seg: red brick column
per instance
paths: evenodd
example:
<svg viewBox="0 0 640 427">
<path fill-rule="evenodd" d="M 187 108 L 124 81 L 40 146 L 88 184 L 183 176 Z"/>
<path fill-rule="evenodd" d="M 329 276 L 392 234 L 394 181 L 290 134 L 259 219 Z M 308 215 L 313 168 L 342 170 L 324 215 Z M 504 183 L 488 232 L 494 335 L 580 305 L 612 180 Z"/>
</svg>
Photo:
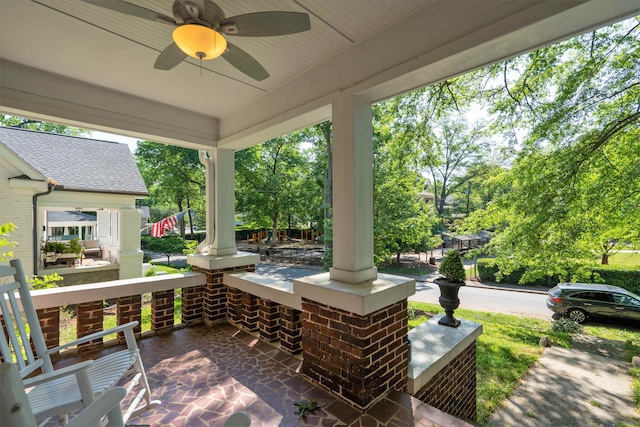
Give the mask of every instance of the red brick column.
<svg viewBox="0 0 640 427">
<path fill-rule="evenodd" d="M 285 306 L 280 306 L 280 325 L 279 336 L 282 350 L 290 354 L 296 353 L 302 351 L 302 324 L 301 311 Z"/>
<path fill-rule="evenodd" d="M 440 371 L 421 389 L 413 396 L 428 404 L 459 418 L 475 419 L 477 410 L 476 401 L 476 340 L 451 361 Z"/>
<path fill-rule="evenodd" d="M 251 272 L 255 272 L 255 264 L 250 265 L 224 268 L 211 270 L 207 270 L 196 266 L 192 266 L 192 271 L 206 274 L 206 284 L 203 297 L 203 316 L 204 322 L 208 325 L 215 325 L 229 321 L 240 326 L 241 315 L 238 311 L 239 308 L 238 301 L 230 302 L 229 297 L 236 298 L 239 296 L 235 293 L 229 294 L 229 289 L 224 284 L 224 274 L 244 271 Z M 183 303 L 183 313 L 184 311 L 184 301 Z"/>
<path fill-rule="evenodd" d="M 77 337 L 79 338 L 103 330 L 103 300 L 77 304 Z M 103 339 L 101 338 L 79 345 L 79 351 L 87 351 L 102 347 L 103 343 Z"/>
<path fill-rule="evenodd" d="M 407 303 L 405 299 L 366 315 L 359 315 L 338 309 L 303 298 L 302 303 L 302 325 L 303 373 L 306 377 L 345 399 L 358 408 L 364 409 L 389 390 L 397 390 L 406 391 L 408 370 Z"/>
<path fill-rule="evenodd" d="M 52 348 L 58 346 L 60 343 L 60 307 L 52 307 L 54 308 L 37 309 L 36 311 L 45 341 L 47 348 Z"/>
<path fill-rule="evenodd" d="M 280 315 L 279 304 L 263 298 L 258 298 L 259 333 L 261 338 L 267 341 L 273 341 L 278 339 L 279 323 Z"/>
<path fill-rule="evenodd" d="M 255 296 L 245 292 L 242 292 L 242 313 L 240 321 L 240 326 L 245 330 L 250 332 L 258 330 L 258 319 L 259 321 L 258 312 L 258 298 Z"/>
<path fill-rule="evenodd" d="M 174 326 L 174 312 L 175 308 L 174 299 L 174 290 L 171 290 L 152 292 L 151 311 L 151 329 L 157 333 L 170 332 Z M 184 302 L 184 289 L 183 291 L 183 304 Z"/>
<path fill-rule="evenodd" d="M 137 321 L 140 323 L 134 329 L 134 331 L 136 338 L 140 338 L 141 334 L 141 295 L 132 295 L 134 296 L 119 297 L 117 300 L 117 324 L 120 325 L 128 323 L 132 321 Z M 118 336 L 119 341 L 124 343 L 124 333 L 119 331 Z"/>
<path fill-rule="evenodd" d="M 227 288 L 227 313 L 226 317 L 231 324 L 239 326 L 242 318 L 242 291 L 234 288 Z"/>
<path fill-rule="evenodd" d="M 223 271 L 207 272 L 207 283 L 205 288 L 204 303 L 204 320 L 207 325 L 213 325 L 225 322 L 226 318 L 226 301 L 227 303 L 226 287 L 223 283 Z"/>
<path fill-rule="evenodd" d="M 205 286 L 196 286 L 198 287 L 182 288 L 182 322 L 187 325 L 193 325 L 202 323 L 204 316 L 204 304 Z"/>
</svg>

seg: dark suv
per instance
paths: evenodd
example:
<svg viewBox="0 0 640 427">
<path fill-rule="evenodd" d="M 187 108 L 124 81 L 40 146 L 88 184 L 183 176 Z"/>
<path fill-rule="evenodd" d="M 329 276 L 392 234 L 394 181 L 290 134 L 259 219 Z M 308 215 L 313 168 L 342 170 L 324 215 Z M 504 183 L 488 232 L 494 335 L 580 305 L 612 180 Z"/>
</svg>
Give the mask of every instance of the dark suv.
<svg viewBox="0 0 640 427">
<path fill-rule="evenodd" d="M 557 314 L 566 316 L 578 323 L 583 323 L 591 317 L 613 317 L 640 321 L 640 297 L 620 287 L 600 284 L 578 283 L 561 283 L 549 290 L 546 303 L 548 308 Z"/>
</svg>

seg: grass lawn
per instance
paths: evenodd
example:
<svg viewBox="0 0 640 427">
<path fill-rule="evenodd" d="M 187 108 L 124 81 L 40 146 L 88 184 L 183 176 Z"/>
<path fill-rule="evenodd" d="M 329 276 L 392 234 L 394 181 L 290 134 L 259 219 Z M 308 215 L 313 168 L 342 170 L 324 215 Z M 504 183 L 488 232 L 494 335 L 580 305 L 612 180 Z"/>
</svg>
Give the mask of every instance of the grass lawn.
<svg viewBox="0 0 640 427">
<path fill-rule="evenodd" d="M 627 267 L 640 266 L 640 253 L 619 252 L 609 257 L 609 265 L 614 266 Z"/>
<path fill-rule="evenodd" d="M 552 321 L 518 316 L 458 309 L 455 316 L 483 324 L 483 333 L 477 340 L 477 422 L 486 423 L 489 416 L 501 406 L 503 401 L 513 392 L 519 381 L 538 360 L 542 354 L 543 348 L 539 346 L 540 335 L 548 335 L 553 345 L 569 348 L 571 341 L 570 334 L 551 331 Z M 613 327 L 584 327 L 584 334 L 625 342 L 629 357 L 640 352 L 640 339 L 636 331 L 628 331 Z M 445 311 L 438 305 L 409 302 L 409 311 L 426 312 L 427 316 L 410 316 L 408 327 L 412 328 L 427 320 L 429 316 Z M 640 412 L 640 369 L 630 370 L 634 378 L 633 387 L 637 407 Z"/>
<path fill-rule="evenodd" d="M 156 269 L 156 273 L 162 271 L 167 273 L 165 274 L 172 274 L 181 273 L 182 269 L 167 266 L 163 264 L 160 264 L 152 263 L 153 267 Z"/>
</svg>

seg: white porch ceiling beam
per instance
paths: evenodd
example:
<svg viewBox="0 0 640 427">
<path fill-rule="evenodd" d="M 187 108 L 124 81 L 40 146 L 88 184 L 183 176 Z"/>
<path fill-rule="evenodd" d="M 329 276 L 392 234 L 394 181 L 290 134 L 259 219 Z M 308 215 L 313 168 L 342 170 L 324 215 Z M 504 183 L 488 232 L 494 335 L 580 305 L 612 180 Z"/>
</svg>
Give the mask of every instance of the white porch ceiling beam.
<svg viewBox="0 0 640 427">
<path fill-rule="evenodd" d="M 221 119 L 219 147 L 241 149 L 330 118 L 330 110 L 325 107 L 339 98 L 339 94 L 364 96 L 374 102 L 472 70 L 638 13 L 640 9 L 639 0 L 495 1 L 449 1 L 439 0 L 372 37 L 332 58 L 243 108 Z M 492 2 L 495 7 L 487 8 Z"/>
<path fill-rule="evenodd" d="M 0 59 L 0 109 L 8 114 L 21 115 L 68 125 L 88 128 L 192 148 L 213 147 L 219 133 L 218 119 L 216 118 L 104 88 Z"/>
</svg>

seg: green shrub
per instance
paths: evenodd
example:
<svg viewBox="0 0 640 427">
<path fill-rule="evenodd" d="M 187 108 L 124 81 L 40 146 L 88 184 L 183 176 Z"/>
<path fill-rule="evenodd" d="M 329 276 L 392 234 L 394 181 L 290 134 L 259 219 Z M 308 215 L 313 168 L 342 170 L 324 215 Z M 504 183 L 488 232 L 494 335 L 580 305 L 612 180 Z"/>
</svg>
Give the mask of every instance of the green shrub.
<svg viewBox="0 0 640 427">
<path fill-rule="evenodd" d="M 15 227 L 13 223 L 7 223 L 5 224 L 0 224 L 0 247 L 11 247 L 15 246 L 16 242 L 10 241 L 6 238 L 13 230 L 14 232 Z M 7 251 L 5 252 L 3 248 L 0 252 L 0 261 L 6 261 L 13 257 L 13 251 Z"/>
<path fill-rule="evenodd" d="M 637 294 L 640 294 L 640 270 L 636 267 L 609 266 L 599 265 L 599 266 L 592 268 L 592 281 L 620 287 Z"/>
<path fill-rule="evenodd" d="M 551 325 L 551 331 L 556 332 L 561 332 L 571 334 L 583 334 L 583 329 L 581 325 L 570 319 L 565 318 L 561 318 L 554 321 Z"/>
<path fill-rule="evenodd" d="M 446 254 L 441 264 L 439 269 L 439 273 L 443 275 L 448 281 L 456 283 L 462 283 L 465 281 L 466 275 L 460 254 L 457 250 L 449 250 Z"/>
<path fill-rule="evenodd" d="M 68 244 L 69 245 L 65 245 L 64 253 L 75 253 L 79 258 L 81 254 L 83 249 L 83 246 L 79 243 L 79 238 L 75 238 L 71 240 L 70 240 Z"/>
<path fill-rule="evenodd" d="M 64 242 L 58 241 L 47 241 L 42 247 L 42 251 L 45 252 L 52 252 L 60 254 L 65 252 L 67 246 Z"/>
<path fill-rule="evenodd" d="M 56 272 L 52 274 L 44 275 L 41 277 L 35 276 L 31 279 L 27 279 L 29 284 L 29 288 L 33 290 L 53 288 L 58 287 L 57 282 L 61 281 L 65 279 Z"/>
<path fill-rule="evenodd" d="M 636 267 L 626 267 L 599 265 L 591 268 L 591 278 L 587 280 L 596 283 L 604 283 L 620 287 L 640 295 L 640 270 Z M 497 281 L 496 276 L 498 272 L 498 268 L 492 258 L 482 258 L 477 261 L 478 273 L 481 281 Z M 526 269 L 525 267 L 520 267 L 509 274 L 502 276 L 501 283 L 519 284 Z M 548 287 L 552 287 L 562 280 L 557 276 L 549 276 L 527 283 L 528 285 Z"/>
</svg>

